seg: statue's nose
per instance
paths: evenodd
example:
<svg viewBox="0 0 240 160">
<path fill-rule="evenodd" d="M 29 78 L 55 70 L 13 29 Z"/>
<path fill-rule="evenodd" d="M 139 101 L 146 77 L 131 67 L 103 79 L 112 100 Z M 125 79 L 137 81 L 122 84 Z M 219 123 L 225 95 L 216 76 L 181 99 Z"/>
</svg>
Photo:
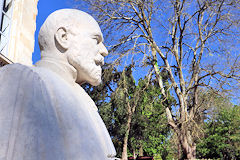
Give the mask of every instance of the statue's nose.
<svg viewBox="0 0 240 160">
<path fill-rule="evenodd" d="M 101 45 L 98 47 L 100 47 L 99 51 L 101 55 L 105 57 L 106 56 L 108 55 L 108 52 L 106 48 L 103 43 L 98 44 Z"/>
</svg>

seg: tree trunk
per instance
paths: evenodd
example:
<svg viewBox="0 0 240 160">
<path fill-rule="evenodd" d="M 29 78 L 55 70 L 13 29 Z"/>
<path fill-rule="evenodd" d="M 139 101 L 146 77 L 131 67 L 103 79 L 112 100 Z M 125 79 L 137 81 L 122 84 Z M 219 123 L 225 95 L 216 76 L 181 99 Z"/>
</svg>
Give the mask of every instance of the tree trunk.
<svg viewBox="0 0 240 160">
<path fill-rule="evenodd" d="M 134 148 L 133 155 L 134 160 L 136 160 L 136 153 Z"/>
<path fill-rule="evenodd" d="M 143 150 L 142 143 L 139 150 L 139 156 L 143 156 Z"/>
<path fill-rule="evenodd" d="M 196 159 L 196 145 L 194 144 L 193 143 L 191 147 L 190 145 L 186 143 L 187 144 L 183 146 L 183 159 Z"/>
<path fill-rule="evenodd" d="M 128 114 L 127 125 L 127 129 L 124 137 L 123 146 L 122 156 L 122 160 L 128 160 L 127 147 L 128 143 L 128 139 L 131 125 L 132 115 L 130 114 Z"/>
<path fill-rule="evenodd" d="M 181 135 L 178 135 L 178 138 L 181 148 L 179 148 L 178 153 L 180 153 L 182 155 L 181 158 L 179 157 L 181 159 L 196 159 L 196 145 L 193 141 L 192 143 L 192 139 L 191 135 L 188 134 L 186 135 L 182 133 Z M 187 132 L 189 131 L 185 131 L 183 132 Z"/>
</svg>

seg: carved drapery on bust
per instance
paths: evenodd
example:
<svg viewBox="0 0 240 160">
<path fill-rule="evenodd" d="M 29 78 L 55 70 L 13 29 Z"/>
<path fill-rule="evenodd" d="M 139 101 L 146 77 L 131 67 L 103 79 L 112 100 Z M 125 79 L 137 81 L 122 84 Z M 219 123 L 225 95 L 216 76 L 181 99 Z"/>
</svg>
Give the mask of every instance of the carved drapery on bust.
<svg viewBox="0 0 240 160">
<path fill-rule="evenodd" d="M 17 64 L 6 65 L 0 69 L 0 152 L 0 160 L 100 160 L 106 160 L 115 159 L 116 152 L 108 132 L 101 118 L 98 113 L 95 104 L 83 89 L 78 85 L 86 82 L 95 85 L 101 84 L 101 67 L 104 62 L 104 58 L 108 53 L 103 43 L 103 37 L 100 29 L 97 23 L 91 16 L 84 12 L 73 9 L 63 9 L 54 12 L 46 20 L 41 28 L 39 35 L 39 43 L 41 51 L 41 60 L 37 63 L 35 67 L 28 67 L 23 65 Z"/>
</svg>

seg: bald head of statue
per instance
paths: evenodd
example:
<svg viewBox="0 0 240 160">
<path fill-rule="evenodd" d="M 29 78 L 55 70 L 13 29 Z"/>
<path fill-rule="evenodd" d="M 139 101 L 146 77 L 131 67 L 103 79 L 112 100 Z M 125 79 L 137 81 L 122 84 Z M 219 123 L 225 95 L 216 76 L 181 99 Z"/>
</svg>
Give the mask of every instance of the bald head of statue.
<svg viewBox="0 0 240 160">
<path fill-rule="evenodd" d="M 49 57 L 56 61 L 63 61 L 71 65 L 76 71 L 76 83 L 82 84 L 86 82 L 91 84 L 95 86 L 101 84 L 101 77 L 102 71 L 101 67 L 104 63 L 104 57 L 109 54 L 107 50 L 103 44 L 103 38 L 102 33 L 98 24 L 93 17 L 86 13 L 82 11 L 75 9 L 62 9 L 54 12 L 50 14 L 42 26 L 39 33 L 38 39 L 41 52 L 41 58 Z"/>
</svg>

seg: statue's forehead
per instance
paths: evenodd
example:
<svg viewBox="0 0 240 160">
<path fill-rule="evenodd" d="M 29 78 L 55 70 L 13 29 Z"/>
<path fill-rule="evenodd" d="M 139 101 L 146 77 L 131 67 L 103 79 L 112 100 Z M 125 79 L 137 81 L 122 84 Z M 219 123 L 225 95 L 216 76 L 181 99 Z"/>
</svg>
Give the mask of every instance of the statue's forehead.
<svg viewBox="0 0 240 160">
<path fill-rule="evenodd" d="M 87 19 L 87 18 L 85 19 L 80 19 L 73 23 L 73 25 L 75 29 L 76 30 L 81 31 L 79 32 L 85 31 L 89 33 L 94 34 L 101 35 L 102 37 L 102 33 L 100 28 L 97 22 L 92 18 Z"/>
<path fill-rule="evenodd" d="M 90 15 L 84 12 L 80 12 L 82 11 L 78 12 L 78 14 L 74 15 L 72 16 L 74 16 L 73 19 L 74 21 L 75 19 L 76 23 L 80 23 L 93 26 L 98 26 L 98 24 L 96 20 Z"/>
<path fill-rule="evenodd" d="M 58 19 L 56 28 L 63 27 L 71 28 L 74 32 L 81 33 L 85 32 L 91 35 L 98 35 L 102 37 L 102 33 L 100 28 L 97 22 L 92 16 L 85 12 L 73 9 L 66 9 L 58 11 L 51 17 L 55 17 L 50 19 Z"/>
</svg>

